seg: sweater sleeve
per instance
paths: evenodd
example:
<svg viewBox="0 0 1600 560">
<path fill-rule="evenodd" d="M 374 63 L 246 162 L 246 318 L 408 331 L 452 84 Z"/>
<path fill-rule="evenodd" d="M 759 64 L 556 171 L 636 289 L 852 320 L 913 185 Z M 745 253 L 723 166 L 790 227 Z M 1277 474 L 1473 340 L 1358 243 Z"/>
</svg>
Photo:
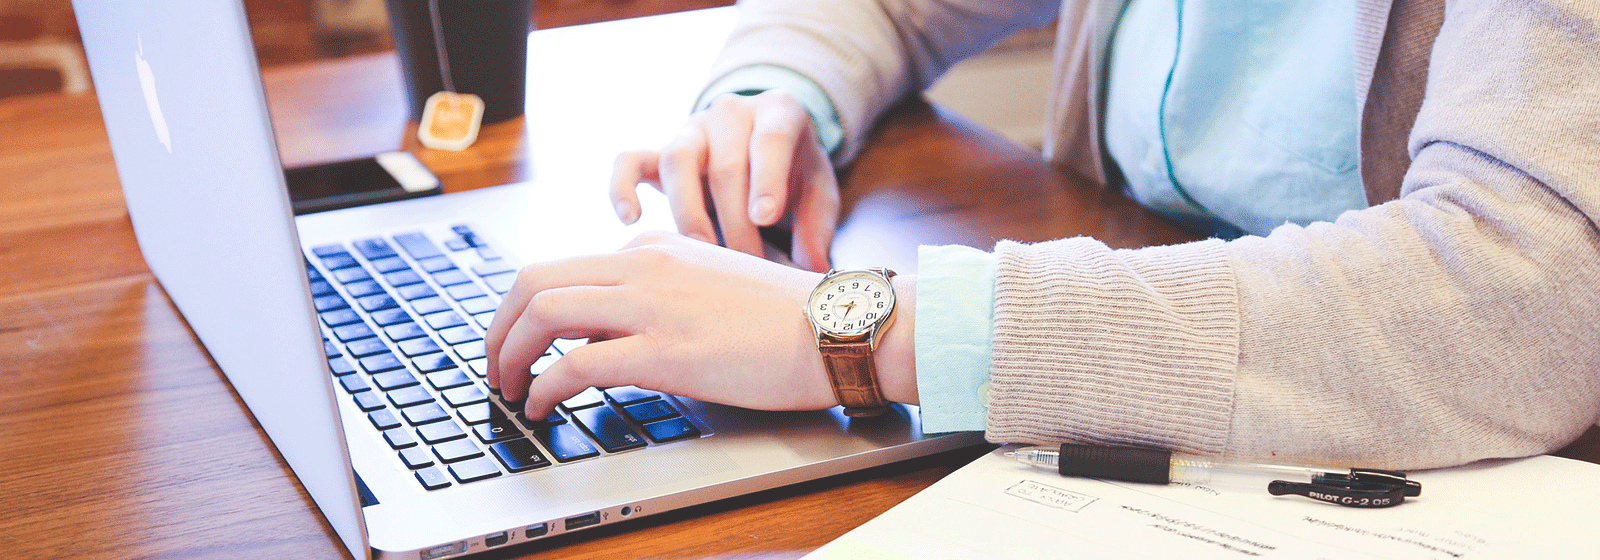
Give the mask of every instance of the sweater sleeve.
<svg viewBox="0 0 1600 560">
<path fill-rule="evenodd" d="M 712 81 L 740 68 L 759 64 L 788 68 L 814 81 L 828 96 L 844 129 L 844 138 L 833 159 L 840 166 L 852 160 L 867 132 L 885 109 L 905 96 L 928 87 L 955 62 L 983 50 L 1012 31 L 1049 22 L 1061 5 L 1055 0 L 841 0 L 825 2 L 810 0 L 741 0 L 740 18 L 712 69 Z"/>
<path fill-rule="evenodd" d="M 1147 445 L 1246 458 L 1279 458 L 1415 469 L 1550 452 L 1577 437 L 1600 416 L 1600 346 L 1594 343 L 1600 308 L 1593 286 L 1600 285 L 1600 159 L 1593 155 L 1600 133 L 1600 6 L 1584 3 L 1486 1 L 1452 3 L 1433 49 L 1427 95 L 1410 138 L 1411 163 L 1398 200 L 1304 227 L 1284 225 L 1266 236 L 1119 252 L 1087 239 L 999 247 L 988 437 L 1000 441 L 1042 442 L 1067 440 Z"/>
</svg>

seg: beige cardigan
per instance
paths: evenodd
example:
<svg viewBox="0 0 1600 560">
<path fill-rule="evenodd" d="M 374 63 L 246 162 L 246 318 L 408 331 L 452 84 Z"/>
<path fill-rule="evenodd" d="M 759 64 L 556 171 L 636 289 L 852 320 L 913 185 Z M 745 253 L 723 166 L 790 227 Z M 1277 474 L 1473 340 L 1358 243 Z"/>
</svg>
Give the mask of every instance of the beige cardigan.
<svg viewBox="0 0 1600 560">
<path fill-rule="evenodd" d="M 1356 0 L 1355 89 L 1362 106 L 1361 158 L 1370 208 L 1306 227 L 1283 226 L 1268 236 L 1119 251 L 1084 237 L 1030 245 L 1003 242 L 995 248 L 998 261 L 988 438 L 1015 442 L 1081 441 L 1155 446 L 1236 456 L 1417 468 L 1547 452 L 1577 437 L 1600 416 L 1600 232 L 1600 16 L 1600 4 L 1584 0 L 1393 0 Z M 815 80 L 834 102 L 847 135 L 840 154 L 848 160 L 878 115 L 896 100 L 930 84 L 946 67 L 1016 27 L 1053 16 L 1054 2 L 1017 0 L 748 0 L 717 72 L 759 62 L 789 67 Z M 1097 118 L 1100 63 L 1120 2 L 1088 0 L 1061 5 L 1056 99 L 1047 136 L 1050 159 L 1090 177 L 1105 178 Z"/>
</svg>

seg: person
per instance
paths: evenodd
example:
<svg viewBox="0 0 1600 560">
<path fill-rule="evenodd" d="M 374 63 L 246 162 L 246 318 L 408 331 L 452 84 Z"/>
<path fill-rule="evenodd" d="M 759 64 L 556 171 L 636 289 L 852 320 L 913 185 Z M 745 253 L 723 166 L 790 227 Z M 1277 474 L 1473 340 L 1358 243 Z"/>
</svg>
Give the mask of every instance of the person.
<svg viewBox="0 0 1600 560">
<path fill-rule="evenodd" d="M 796 312 L 824 271 L 840 204 L 834 169 L 854 157 L 877 115 L 1012 30 L 1058 18 L 1056 93 L 1044 152 L 1052 162 L 1090 175 L 1210 240 L 1122 251 L 1085 237 L 979 249 L 923 247 L 917 274 L 894 277 L 900 315 L 873 357 L 885 398 L 920 405 L 926 431 L 983 430 L 992 442 L 1074 442 L 1161 447 L 1194 453 L 1414 469 L 1544 453 L 1572 441 L 1600 418 L 1600 345 L 1595 344 L 1600 278 L 1600 79 L 1600 4 L 1555 0 L 1343 0 L 1228 2 L 1189 1 L 909 0 L 748 0 L 699 108 L 667 147 L 620 155 L 612 193 L 624 222 L 638 218 L 635 185 L 651 182 L 666 194 L 681 235 L 649 233 L 618 252 L 529 266 L 507 295 L 488 333 L 489 382 L 536 417 L 588 386 L 635 385 L 759 410 L 816 409 L 837 405 L 807 319 Z M 797 269 L 762 260 L 758 226 L 791 226 Z M 529 367 L 558 337 L 591 339 L 530 380 Z"/>
</svg>

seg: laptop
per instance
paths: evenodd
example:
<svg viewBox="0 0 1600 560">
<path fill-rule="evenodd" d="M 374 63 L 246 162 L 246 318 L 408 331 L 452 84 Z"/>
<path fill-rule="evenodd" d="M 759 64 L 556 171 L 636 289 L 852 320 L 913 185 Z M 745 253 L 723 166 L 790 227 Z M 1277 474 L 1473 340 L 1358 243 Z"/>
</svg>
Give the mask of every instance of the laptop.
<svg viewBox="0 0 1600 560">
<path fill-rule="evenodd" d="M 802 413 L 761 413 L 628 387 L 592 389 L 563 405 L 553 418 L 523 419 L 482 381 L 482 333 L 514 270 L 522 263 L 615 249 L 647 227 L 671 228 L 669 214 L 656 200 L 643 225 L 621 227 L 610 213 L 605 191 L 611 153 L 595 154 L 593 170 L 540 175 L 531 182 L 294 217 L 242 3 L 211 0 L 73 0 L 129 211 L 142 253 L 159 282 L 354 557 L 441 559 L 525 543 L 762 490 L 981 443 L 980 434 L 924 436 L 914 407 L 899 406 L 883 418 L 850 420 L 837 409 Z M 557 361 L 563 349 L 563 341 L 546 358 Z"/>
</svg>

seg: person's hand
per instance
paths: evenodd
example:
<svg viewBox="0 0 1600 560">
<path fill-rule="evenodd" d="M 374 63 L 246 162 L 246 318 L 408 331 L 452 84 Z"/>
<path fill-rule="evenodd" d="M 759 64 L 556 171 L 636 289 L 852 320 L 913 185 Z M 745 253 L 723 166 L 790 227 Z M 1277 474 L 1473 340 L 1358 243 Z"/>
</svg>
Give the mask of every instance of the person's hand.
<svg viewBox="0 0 1600 560">
<path fill-rule="evenodd" d="M 525 267 L 499 307 L 486 338 L 489 386 L 499 389 L 508 402 L 526 399 L 525 412 L 529 418 L 545 418 L 555 405 L 589 387 L 636 385 L 677 395 L 755 409 L 776 410 L 817 410 L 837 404 L 802 306 L 821 276 L 669 233 L 645 233 L 620 252 L 568 259 Z M 543 355 L 556 338 L 591 340 L 558 360 L 530 382 L 530 365 Z"/>
<path fill-rule="evenodd" d="M 724 244 L 731 249 L 758 256 L 764 254 L 757 227 L 780 225 L 792 230 L 792 259 L 799 267 L 819 272 L 829 269 L 829 251 L 840 213 L 840 198 L 835 172 L 817 137 L 808 113 L 800 103 L 783 91 L 773 90 L 753 96 L 721 95 L 705 110 L 694 114 L 677 137 L 662 150 L 627 151 L 616 158 L 610 193 L 619 218 L 630 225 L 639 218 L 641 209 L 636 190 L 641 181 L 655 186 L 667 196 L 678 230 L 686 236 L 717 244 L 716 227 L 720 227 Z"/>
</svg>

